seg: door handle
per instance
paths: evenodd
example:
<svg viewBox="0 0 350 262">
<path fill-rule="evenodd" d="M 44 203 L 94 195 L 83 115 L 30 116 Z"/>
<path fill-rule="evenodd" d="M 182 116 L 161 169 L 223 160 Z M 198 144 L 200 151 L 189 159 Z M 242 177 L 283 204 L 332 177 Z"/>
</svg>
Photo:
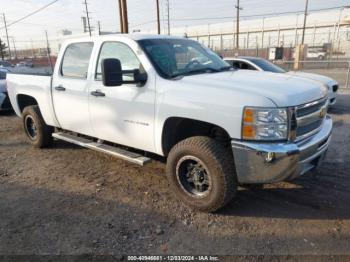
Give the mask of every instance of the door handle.
<svg viewBox="0 0 350 262">
<path fill-rule="evenodd" d="M 98 97 L 104 97 L 105 95 L 106 94 L 98 90 L 94 91 L 93 92 L 92 90 L 91 95 Z"/>
<path fill-rule="evenodd" d="M 55 90 L 60 91 L 64 91 L 67 89 L 65 88 L 64 87 L 60 85 L 61 86 L 57 86 L 56 85 Z"/>
</svg>

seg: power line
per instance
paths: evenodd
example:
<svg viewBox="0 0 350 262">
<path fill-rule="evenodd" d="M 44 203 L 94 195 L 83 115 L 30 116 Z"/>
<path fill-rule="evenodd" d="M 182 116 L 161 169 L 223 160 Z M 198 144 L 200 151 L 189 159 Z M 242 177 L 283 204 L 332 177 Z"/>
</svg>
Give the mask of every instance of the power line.
<svg viewBox="0 0 350 262">
<path fill-rule="evenodd" d="M 293 14 L 300 14 L 304 12 L 305 11 L 291 11 L 287 12 L 271 13 L 260 14 L 250 15 L 240 16 L 240 19 L 245 18 L 267 17 L 271 16 L 275 16 Z M 177 22 L 186 21 L 192 21 L 213 20 L 224 20 L 233 19 L 236 17 L 232 16 L 228 16 L 230 17 L 213 17 L 193 18 L 186 18 L 172 19 L 172 21 L 179 21 Z M 338 6 L 336 7 L 325 8 L 319 9 L 315 9 L 309 10 L 309 14 L 311 12 L 323 11 L 339 9 L 345 7 L 343 6 Z M 157 20 L 149 20 L 142 23 L 134 24 L 132 24 L 132 27 L 135 27 L 148 24 L 152 24 L 157 22 Z M 167 18 L 164 18 L 164 15 L 162 19 L 161 19 L 163 23 L 167 21 Z"/>
<path fill-rule="evenodd" d="M 45 9 L 59 1 L 60 0 L 55 0 L 46 5 L 28 14 L 23 17 L 16 20 L 7 25 L 7 27 L 9 27 L 33 15 L 36 14 L 41 11 Z M 5 28 L 6 27 L 1 27 L 0 30 Z"/>
<path fill-rule="evenodd" d="M 260 14 L 250 15 L 240 16 L 240 18 L 247 18 L 264 17 L 275 16 L 293 14 L 299 14 L 304 13 L 304 10 L 300 11 L 296 11 L 280 12 L 270 13 Z M 192 21 L 211 20 L 218 20 L 233 19 L 236 17 L 232 16 L 228 16 L 224 17 L 223 16 L 219 17 L 212 17 L 192 18 L 181 18 L 175 19 L 177 18 L 172 19 L 172 21 Z M 343 6 L 337 6 L 335 7 L 325 8 L 319 9 L 315 9 L 309 10 L 309 12 L 313 12 L 324 11 L 339 9 L 345 7 Z M 135 26 L 143 25 L 145 24 L 156 23 L 156 20 L 150 20 L 140 24 L 132 25 Z"/>
</svg>

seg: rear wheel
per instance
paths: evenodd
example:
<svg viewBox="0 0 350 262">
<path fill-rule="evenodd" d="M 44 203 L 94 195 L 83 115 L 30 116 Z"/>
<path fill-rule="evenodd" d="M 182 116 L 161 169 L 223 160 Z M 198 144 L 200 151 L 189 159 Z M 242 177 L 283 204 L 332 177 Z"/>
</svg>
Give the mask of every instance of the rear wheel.
<svg viewBox="0 0 350 262">
<path fill-rule="evenodd" d="M 232 153 L 220 143 L 208 137 L 193 137 L 184 140 L 175 145 L 169 153 L 167 164 L 167 174 L 170 185 L 177 196 L 187 205 L 194 209 L 207 212 L 213 212 L 221 208 L 229 202 L 235 195 L 237 187 L 236 177 Z"/>
<path fill-rule="evenodd" d="M 40 110 L 38 106 L 29 106 L 24 108 L 22 115 L 24 129 L 27 136 L 29 142 L 34 146 L 40 148 L 46 147 L 52 144 L 53 139 L 52 136 L 54 129 L 53 127 L 46 125 L 42 117 Z"/>
</svg>

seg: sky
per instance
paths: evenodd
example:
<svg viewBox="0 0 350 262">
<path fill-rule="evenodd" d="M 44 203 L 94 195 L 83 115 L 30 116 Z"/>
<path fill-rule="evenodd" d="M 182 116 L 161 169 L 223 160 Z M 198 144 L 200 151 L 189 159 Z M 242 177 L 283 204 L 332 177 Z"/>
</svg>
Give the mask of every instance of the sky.
<svg viewBox="0 0 350 262">
<path fill-rule="evenodd" d="M 83 0 L 59 0 L 59 1 L 38 13 L 18 23 L 9 26 L 9 36 L 15 40 L 17 45 L 21 45 L 25 46 L 38 44 L 44 42 L 46 29 L 50 39 L 54 39 L 58 37 L 58 31 L 65 29 L 71 30 L 74 33 L 81 33 L 83 28 L 82 26 L 81 17 L 84 16 L 85 6 L 82 4 Z M 231 21 L 235 16 L 235 8 L 236 0 L 169 0 L 170 6 L 170 21 L 171 27 L 202 24 Z M 240 0 L 242 10 L 240 15 L 245 16 L 265 14 L 281 12 L 300 11 L 304 10 L 305 4 L 305 0 Z M 102 31 L 119 31 L 119 21 L 118 0 L 87 0 L 91 19 L 92 26 L 97 27 L 97 22 L 100 21 Z M 156 0 L 127 0 L 128 4 L 129 30 L 145 30 L 156 29 Z M 3 40 L 5 35 L 4 24 L 2 20 L 1 13 L 5 13 L 6 19 L 8 24 L 44 6 L 54 0 L 0 0 L 0 36 Z M 309 10 L 350 5 L 350 0 L 309 0 Z M 167 25 L 166 19 L 167 15 L 166 0 L 160 0 L 161 6 L 162 31 L 165 32 Z"/>
</svg>

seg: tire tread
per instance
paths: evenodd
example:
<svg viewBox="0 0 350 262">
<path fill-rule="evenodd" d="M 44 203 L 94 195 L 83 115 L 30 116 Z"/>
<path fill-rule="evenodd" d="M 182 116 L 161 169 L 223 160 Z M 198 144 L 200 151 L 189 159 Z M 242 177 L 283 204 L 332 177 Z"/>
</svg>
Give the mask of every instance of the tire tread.
<svg viewBox="0 0 350 262">
<path fill-rule="evenodd" d="M 237 182 L 234 165 L 232 153 L 220 143 L 211 138 L 202 136 L 196 136 L 184 140 L 175 145 L 171 150 L 169 154 L 169 159 L 173 159 L 177 154 L 180 151 L 184 148 L 192 148 L 193 150 L 201 152 L 208 156 L 212 158 L 217 169 L 219 169 L 218 172 L 223 175 L 223 183 L 224 181 L 223 189 L 220 193 L 220 196 L 217 201 L 205 207 L 201 207 L 191 206 L 192 208 L 197 209 L 201 211 L 208 212 L 213 212 L 221 208 L 230 202 L 236 194 Z M 171 175 L 171 167 L 167 165 L 167 174 Z"/>
<path fill-rule="evenodd" d="M 28 106 L 23 109 L 22 118 L 23 116 L 23 125 L 25 125 L 24 121 L 26 115 L 31 115 L 34 119 L 37 127 L 38 133 L 38 139 L 35 141 L 29 139 L 31 143 L 34 147 L 40 148 L 44 148 L 49 146 L 53 143 L 53 139 L 52 134 L 54 130 L 53 126 L 48 126 L 45 122 L 40 111 L 40 110 L 39 106 L 35 105 L 31 106 Z"/>
</svg>

